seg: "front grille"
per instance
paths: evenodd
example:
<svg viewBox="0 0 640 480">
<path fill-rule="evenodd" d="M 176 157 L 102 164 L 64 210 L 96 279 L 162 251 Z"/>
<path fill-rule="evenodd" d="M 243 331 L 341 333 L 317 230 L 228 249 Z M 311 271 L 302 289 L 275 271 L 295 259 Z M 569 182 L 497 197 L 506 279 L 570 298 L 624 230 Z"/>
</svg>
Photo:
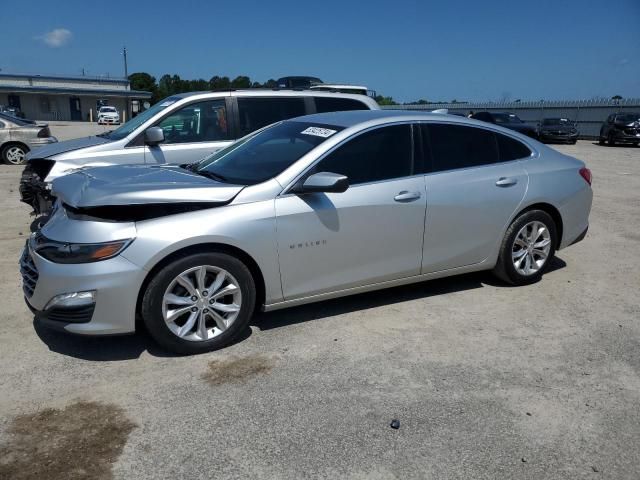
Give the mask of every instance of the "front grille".
<svg viewBox="0 0 640 480">
<path fill-rule="evenodd" d="M 23 253 L 20 259 L 20 271 L 23 281 L 23 291 L 26 297 L 30 299 L 33 294 L 39 277 L 38 271 L 29 252 L 28 246 L 25 246 Z"/>
<path fill-rule="evenodd" d="M 96 305 L 87 305 L 89 306 L 58 308 L 60 307 L 54 307 L 42 312 L 42 316 L 48 320 L 49 320 L 67 323 L 88 323 L 91 319 Z"/>
</svg>

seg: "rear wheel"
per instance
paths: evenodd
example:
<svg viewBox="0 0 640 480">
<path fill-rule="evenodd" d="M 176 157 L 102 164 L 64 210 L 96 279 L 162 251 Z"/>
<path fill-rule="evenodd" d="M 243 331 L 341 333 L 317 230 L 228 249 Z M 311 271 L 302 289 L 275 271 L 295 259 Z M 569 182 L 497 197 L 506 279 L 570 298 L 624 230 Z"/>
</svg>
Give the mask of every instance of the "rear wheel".
<svg viewBox="0 0 640 480">
<path fill-rule="evenodd" d="M 173 352 L 183 354 L 195 354 L 219 349 L 231 343 L 246 327 L 254 310 L 255 298 L 255 287 L 252 275 L 244 264 L 235 257 L 221 253 L 198 253 L 181 258 L 162 268 L 153 278 L 147 288 L 142 301 L 142 317 L 151 336 L 163 347 Z"/>
<path fill-rule="evenodd" d="M 3 161 L 8 164 L 16 165 L 20 165 L 25 163 L 26 159 L 26 154 L 28 150 L 25 146 L 17 144 L 12 144 L 4 147 L 1 153 Z"/>
<path fill-rule="evenodd" d="M 541 210 L 531 210 L 525 212 L 515 219 L 507 230 L 501 246 L 499 257 L 494 272 L 501 279 L 514 285 L 525 285 L 538 281 L 547 269 L 555 253 L 555 247 L 557 240 L 556 226 L 550 215 Z"/>
</svg>

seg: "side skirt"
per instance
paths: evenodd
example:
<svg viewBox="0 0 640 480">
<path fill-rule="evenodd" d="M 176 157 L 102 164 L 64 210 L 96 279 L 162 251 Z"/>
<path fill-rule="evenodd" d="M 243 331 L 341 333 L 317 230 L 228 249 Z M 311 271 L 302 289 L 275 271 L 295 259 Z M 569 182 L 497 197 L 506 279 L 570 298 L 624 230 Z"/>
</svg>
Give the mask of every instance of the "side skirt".
<svg viewBox="0 0 640 480">
<path fill-rule="evenodd" d="M 262 311 L 268 312 L 295 306 L 327 300 L 362 293 L 421 282 L 460 274 L 486 270 L 490 270 L 494 266 L 488 264 L 486 260 L 481 263 L 419 275 L 393 280 L 330 292 L 269 304 L 262 307 Z"/>
</svg>

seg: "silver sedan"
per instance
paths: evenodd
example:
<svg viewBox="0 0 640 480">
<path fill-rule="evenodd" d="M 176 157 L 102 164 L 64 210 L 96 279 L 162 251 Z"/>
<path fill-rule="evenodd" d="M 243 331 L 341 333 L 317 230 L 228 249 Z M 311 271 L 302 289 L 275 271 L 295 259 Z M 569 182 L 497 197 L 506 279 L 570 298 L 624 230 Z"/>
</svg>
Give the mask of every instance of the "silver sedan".
<svg viewBox="0 0 640 480">
<path fill-rule="evenodd" d="M 27 152 L 38 147 L 57 142 L 57 139 L 51 135 L 48 125 L 44 124 L 39 124 L 33 121 L 19 118 L 9 115 L 0 113 L 0 157 L 5 163 L 17 165 L 25 163 Z"/>
<path fill-rule="evenodd" d="M 275 124 L 244 138 L 193 166 L 119 166 L 81 170 L 53 181 L 58 203 L 50 221 L 30 238 L 21 258 L 24 297 L 38 319 L 47 325 L 80 334 L 109 334 L 134 332 L 136 315 L 140 315 L 152 336 L 166 348 L 179 353 L 197 353 L 226 346 L 245 329 L 256 308 L 270 310 L 478 270 L 491 270 L 505 282 L 522 286 L 539 280 L 549 267 L 555 252 L 585 237 L 592 200 L 591 174 L 583 162 L 553 150 L 532 139 L 494 125 L 449 115 L 391 111 L 353 111 L 312 115 Z"/>
</svg>

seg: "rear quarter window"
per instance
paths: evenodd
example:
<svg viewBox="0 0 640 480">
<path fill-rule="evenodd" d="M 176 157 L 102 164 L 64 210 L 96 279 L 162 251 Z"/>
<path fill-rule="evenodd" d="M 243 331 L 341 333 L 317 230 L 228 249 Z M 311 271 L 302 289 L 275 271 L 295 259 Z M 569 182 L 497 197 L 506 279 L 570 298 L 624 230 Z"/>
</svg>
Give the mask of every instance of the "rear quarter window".
<svg viewBox="0 0 640 480">
<path fill-rule="evenodd" d="M 529 157 L 532 153 L 528 146 L 517 140 L 502 134 L 496 133 L 498 145 L 500 161 L 509 161 Z"/>
</svg>

